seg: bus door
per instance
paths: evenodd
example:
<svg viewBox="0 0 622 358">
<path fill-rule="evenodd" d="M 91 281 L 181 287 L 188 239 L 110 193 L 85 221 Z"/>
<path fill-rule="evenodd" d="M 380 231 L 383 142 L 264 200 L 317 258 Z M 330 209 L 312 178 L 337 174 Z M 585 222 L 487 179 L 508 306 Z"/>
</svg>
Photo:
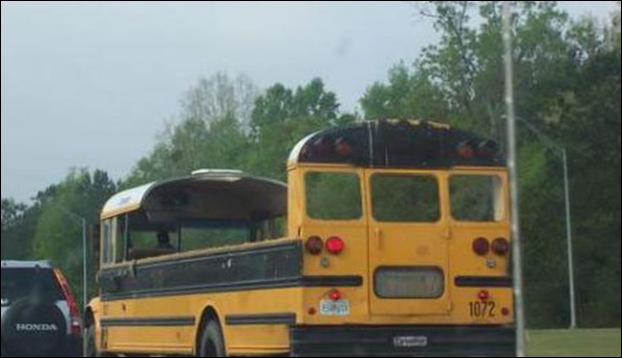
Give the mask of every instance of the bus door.
<svg viewBox="0 0 622 358">
<path fill-rule="evenodd" d="M 369 209 L 370 287 L 370 311 L 372 315 L 385 316 L 398 315 L 402 316 L 449 315 L 451 308 L 451 302 L 448 288 L 450 229 L 441 203 L 446 195 L 445 177 L 441 174 L 408 170 L 383 170 L 379 171 L 367 170 L 365 174 L 367 189 L 367 205 Z"/>
<path fill-rule="evenodd" d="M 451 230 L 452 236 L 450 254 L 452 265 L 450 276 L 456 292 L 464 293 L 453 297 L 456 311 L 460 317 L 475 322 L 504 323 L 511 319 L 511 315 L 502 311 L 510 312 L 512 305 L 512 282 L 510 276 L 510 229 L 507 186 L 507 175 L 502 171 L 490 171 L 470 169 L 451 170 L 448 178 Z M 479 292 L 491 296 L 485 300 L 475 299 Z"/>
</svg>

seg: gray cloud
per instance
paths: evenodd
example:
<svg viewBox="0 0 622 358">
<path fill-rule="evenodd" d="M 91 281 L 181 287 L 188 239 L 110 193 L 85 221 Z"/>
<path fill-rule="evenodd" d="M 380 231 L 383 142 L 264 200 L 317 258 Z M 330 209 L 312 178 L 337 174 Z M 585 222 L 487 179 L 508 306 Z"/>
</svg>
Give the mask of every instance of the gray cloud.
<svg viewBox="0 0 622 358">
<path fill-rule="evenodd" d="M 329 89 L 337 93 L 345 110 L 353 110 L 367 86 L 386 77 L 387 70 L 400 60 L 411 62 L 423 46 L 438 39 L 428 22 L 415 20 L 412 10 L 402 2 L 239 2 L 178 2 L 152 3 L 62 2 L 10 3 L 2 2 L 1 21 L 1 95 L 2 195 L 25 200 L 47 186 L 62 179 L 71 167 L 102 168 L 118 178 L 127 174 L 135 162 L 152 148 L 156 134 L 164 128 L 164 120 L 178 113 L 180 96 L 199 78 L 226 69 L 230 74 L 245 73 L 263 87 L 279 82 L 294 86 L 305 83 L 313 77 L 321 75 Z M 585 5 L 594 12 L 596 4 Z"/>
</svg>

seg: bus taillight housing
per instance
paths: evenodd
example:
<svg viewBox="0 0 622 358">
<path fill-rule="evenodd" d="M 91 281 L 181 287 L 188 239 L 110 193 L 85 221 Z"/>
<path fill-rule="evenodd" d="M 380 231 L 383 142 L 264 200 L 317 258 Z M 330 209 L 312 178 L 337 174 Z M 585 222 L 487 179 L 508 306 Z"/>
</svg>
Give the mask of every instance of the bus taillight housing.
<svg viewBox="0 0 622 358">
<path fill-rule="evenodd" d="M 478 238 L 476 239 L 475 239 L 472 246 L 473 250 L 477 255 L 481 256 L 485 256 L 489 254 L 490 250 L 490 242 L 485 238 Z"/>
<path fill-rule="evenodd" d="M 345 242 L 339 237 L 334 236 L 334 237 L 329 238 L 326 243 L 326 249 L 330 254 L 335 255 L 340 255 L 345 249 Z"/>
<path fill-rule="evenodd" d="M 493 241 L 491 248 L 492 252 L 499 256 L 506 256 L 509 254 L 510 248 L 510 244 L 508 240 L 504 238 L 498 238 Z"/>
<path fill-rule="evenodd" d="M 324 248 L 324 243 L 322 239 L 318 236 L 312 236 L 310 237 L 309 237 L 305 245 L 307 251 L 312 255 L 320 255 L 322 252 Z"/>
</svg>

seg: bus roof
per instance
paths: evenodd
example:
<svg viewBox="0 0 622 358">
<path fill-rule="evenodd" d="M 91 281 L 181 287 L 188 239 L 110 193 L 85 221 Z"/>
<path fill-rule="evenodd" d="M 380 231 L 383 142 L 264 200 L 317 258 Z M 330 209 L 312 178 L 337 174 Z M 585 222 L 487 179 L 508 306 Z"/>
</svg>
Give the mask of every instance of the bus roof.
<svg viewBox="0 0 622 358">
<path fill-rule="evenodd" d="M 291 153 L 288 165 L 293 166 L 303 163 L 344 164 L 374 168 L 442 168 L 472 166 L 501 167 L 505 166 L 505 160 L 496 141 L 438 123 L 413 120 L 381 120 L 358 123 L 352 125 L 332 128 L 315 133 L 301 140 Z"/>
<path fill-rule="evenodd" d="M 248 220 L 282 216 L 286 214 L 287 185 L 278 181 L 250 176 L 239 171 L 219 170 L 198 170 L 189 176 L 158 182 L 154 182 L 118 193 L 108 200 L 103 209 L 101 215 L 103 219 L 140 210 L 162 213 L 175 211 L 186 213 L 188 217 L 197 217 L 210 214 L 212 219 Z"/>
</svg>

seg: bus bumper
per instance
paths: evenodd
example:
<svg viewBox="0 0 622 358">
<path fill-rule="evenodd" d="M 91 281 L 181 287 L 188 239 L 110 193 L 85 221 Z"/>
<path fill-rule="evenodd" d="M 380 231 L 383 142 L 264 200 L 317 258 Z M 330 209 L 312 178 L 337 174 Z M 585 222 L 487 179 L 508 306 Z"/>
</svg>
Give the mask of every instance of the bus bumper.
<svg viewBox="0 0 622 358">
<path fill-rule="evenodd" d="M 291 329 L 292 357 L 457 357 L 516 357 L 516 331 L 514 327 L 499 326 L 489 327 L 466 326 L 444 327 L 398 326 L 296 326 Z"/>
</svg>

